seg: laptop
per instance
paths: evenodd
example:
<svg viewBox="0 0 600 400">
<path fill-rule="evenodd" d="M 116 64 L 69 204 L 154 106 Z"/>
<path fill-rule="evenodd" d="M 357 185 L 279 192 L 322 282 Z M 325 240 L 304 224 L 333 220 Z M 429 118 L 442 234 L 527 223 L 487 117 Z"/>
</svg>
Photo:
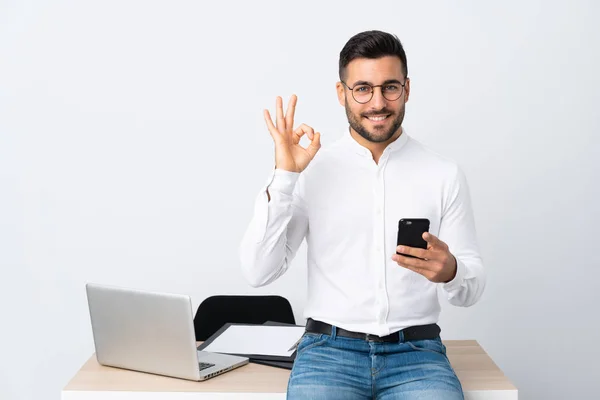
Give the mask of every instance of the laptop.
<svg viewBox="0 0 600 400">
<path fill-rule="evenodd" d="M 102 365 L 190 380 L 202 381 L 247 364 L 250 360 L 245 357 L 202 351 L 197 350 L 194 330 L 191 298 L 185 295 L 152 292 L 88 283 L 86 289 L 97 360 Z"/>
</svg>

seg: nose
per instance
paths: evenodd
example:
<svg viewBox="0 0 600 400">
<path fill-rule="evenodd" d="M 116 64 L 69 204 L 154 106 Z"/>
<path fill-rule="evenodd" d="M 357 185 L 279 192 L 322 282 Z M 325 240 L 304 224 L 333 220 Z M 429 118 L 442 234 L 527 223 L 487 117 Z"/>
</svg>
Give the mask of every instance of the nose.
<svg viewBox="0 0 600 400">
<path fill-rule="evenodd" d="M 374 90 L 372 99 L 371 100 L 371 104 L 374 108 L 379 110 L 380 109 L 384 108 L 386 105 L 386 100 L 384 96 L 383 95 L 382 88 L 377 86 Z"/>
</svg>

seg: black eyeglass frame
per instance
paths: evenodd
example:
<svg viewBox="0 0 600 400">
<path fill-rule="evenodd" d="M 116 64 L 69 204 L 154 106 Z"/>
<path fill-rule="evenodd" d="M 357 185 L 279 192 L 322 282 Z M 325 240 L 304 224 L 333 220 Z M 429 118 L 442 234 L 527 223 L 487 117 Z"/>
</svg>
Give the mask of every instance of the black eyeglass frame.
<svg viewBox="0 0 600 400">
<path fill-rule="evenodd" d="M 398 97 L 394 99 L 390 99 L 385 95 L 385 91 L 383 90 L 383 86 L 389 85 L 393 83 L 386 83 L 379 85 L 373 85 L 366 83 L 357 84 L 352 88 L 346 84 L 343 80 L 339 81 L 347 88 L 351 91 L 353 99 L 360 104 L 365 104 L 372 100 L 376 87 L 380 87 L 384 98 L 389 101 L 396 101 L 401 97 L 404 92 L 406 83 L 408 78 L 405 78 L 404 83 L 397 82 L 402 88 Z M 357 100 L 354 94 L 354 89 L 358 86 L 369 86 L 371 89 L 371 94 L 370 98 L 366 101 L 362 102 Z"/>
</svg>

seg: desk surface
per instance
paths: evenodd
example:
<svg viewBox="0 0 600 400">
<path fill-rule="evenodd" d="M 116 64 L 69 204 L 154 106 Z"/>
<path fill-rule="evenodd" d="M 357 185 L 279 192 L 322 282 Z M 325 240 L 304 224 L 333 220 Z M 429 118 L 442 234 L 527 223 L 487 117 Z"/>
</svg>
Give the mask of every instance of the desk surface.
<svg viewBox="0 0 600 400">
<path fill-rule="evenodd" d="M 290 371 L 283 369 L 260 365 L 252 363 L 203 382 L 196 382 L 101 366 L 93 354 L 62 391 L 62 400 L 127 399 L 171 399 L 175 398 L 196 399 L 214 398 L 217 393 L 219 399 L 231 398 L 258 399 L 284 399 Z M 449 340 L 444 342 L 447 348 L 447 355 L 462 384 L 467 400 L 487 400 L 518 399 L 517 390 L 477 342 L 473 340 Z"/>
</svg>

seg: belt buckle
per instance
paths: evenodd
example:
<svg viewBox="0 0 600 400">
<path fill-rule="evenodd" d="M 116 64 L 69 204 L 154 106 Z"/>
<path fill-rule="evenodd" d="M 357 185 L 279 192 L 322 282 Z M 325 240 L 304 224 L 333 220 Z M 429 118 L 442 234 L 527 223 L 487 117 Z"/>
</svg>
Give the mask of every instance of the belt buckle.
<svg viewBox="0 0 600 400">
<path fill-rule="evenodd" d="M 366 334 L 366 336 L 365 340 L 373 342 L 383 342 L 383 338 L 379 336 L 371 334 Z"/>
</svg>

